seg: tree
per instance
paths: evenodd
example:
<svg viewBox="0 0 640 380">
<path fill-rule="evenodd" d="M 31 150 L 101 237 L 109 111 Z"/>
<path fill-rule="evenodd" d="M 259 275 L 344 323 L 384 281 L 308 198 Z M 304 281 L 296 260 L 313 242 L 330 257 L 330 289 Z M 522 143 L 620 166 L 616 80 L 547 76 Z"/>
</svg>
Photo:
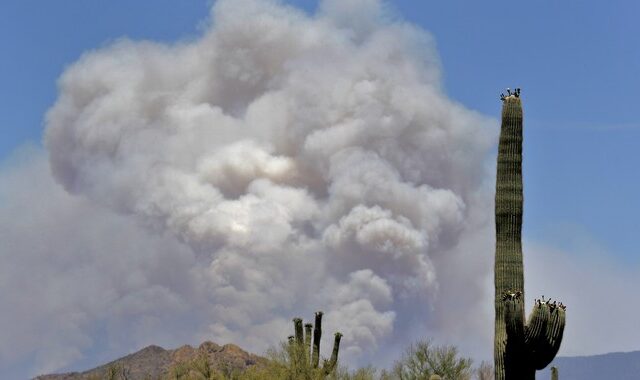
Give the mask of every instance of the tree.
<svg viewBox="0 0 640 380">
<path fill-rule="evenodd" d="M 428 380 L 431 375 L 439 375 L 444 380 L 470 380 L 472 373 L 471 365 L 473 361 L 469 358 L 463 358 L 459 357 L 457 348 L 453 346 L 433 346 L 429 340 L 424 340 L 413 344 L 407 349 L 400 360 L 395 363 L 392 372 L 393 376 L 400 380 Z"/>
</svg>

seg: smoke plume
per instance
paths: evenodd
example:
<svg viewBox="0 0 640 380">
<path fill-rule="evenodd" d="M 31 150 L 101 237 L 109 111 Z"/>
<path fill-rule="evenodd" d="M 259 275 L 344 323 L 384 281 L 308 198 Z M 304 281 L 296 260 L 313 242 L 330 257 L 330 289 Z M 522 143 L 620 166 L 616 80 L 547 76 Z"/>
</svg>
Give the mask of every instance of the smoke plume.
<svg viewBox="0 0 640 380">
<path fill-rule="evenodd" d="M 28 166 L 47 182 L 28 194 L 43 199 L 43 213 L 31 228 L 52 228 L 51 250 L 41 247 L 28 257 L 41 257 L 52 263 L 37 281 L 48 294 L 33 294 L 43 315 L 64 315 L 63 331 L 47 337 L 51 347 L 39 351 L 38 371 L 54 370 L 78 361 L 104 331 L 109 345 L 134 349 L 137 344 L 179 344 L 207 339 L 235 343 L 258 353 L 290 334 L 292 316 L 312 317 L 315 310 L 326 311 L 326 332 L 342 331 L 345 359 L 365 360 L 420 336 L 446 336 L 448 341 L 476 354 L 490 346 L 491 309 L 485 304 L 492 257 L 492 198 L 491 149 L 495 141 L 495 123 L 449 99 L 443 92 L 438 58 L 432 38 L 422 30 L 388 16 L 380 0 L 324 0 L 314 16 L 270 0 L 219 0 L 213 5 L 210 25 L 199 39 L 169 45 L 125 39 L 86 54 L 64 72 L 59 81 L 59 97 L 46 116 L 45 144 L 53 177 L 68 193 L 55 188 L 39 161 Z M 25 233 L 14 232 L 7 240 L 26 245 Z M 33 324 L 46 331 L 44 319 L 34 316 Z M 5 342 L 0 344 L 3 359 L 12 354 Z M 24 343 L 24 352 L 33 352 L 33 343 Z"/>
</svg>

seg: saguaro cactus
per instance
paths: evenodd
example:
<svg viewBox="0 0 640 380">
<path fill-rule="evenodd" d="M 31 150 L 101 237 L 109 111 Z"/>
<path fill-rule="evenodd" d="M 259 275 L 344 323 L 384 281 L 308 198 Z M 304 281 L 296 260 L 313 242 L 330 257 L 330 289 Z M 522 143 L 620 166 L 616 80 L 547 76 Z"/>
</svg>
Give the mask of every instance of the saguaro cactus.
<svg viewBox="0 0 640 380">
<path fill-rule="evenodd" d="M 323 313 L 319 311 L 315 313 L 315 327 L 311 324 L 305 324 L 303 330 L 303 322 L 301 318 L 293 318 L 295 335 L 289 337 L 289 341 L 292 365 L 295 373 L 295 379 L 315 378 L 318 373 L 322 377 L 327 377 L 336 367 L 338 358 L 340 342 L 342 335 L 340 332 L 335 333 L 332 354 L 329 360 L 324 360 L 322 367 L 319 366 L 320 352 L 320 342 L 322 333 L 321 326 Z M 313 329 L 313 347 L 312 344 L 312 327 Z"/>
<path fill-rule="evenodd" d="M 551 367 L 551 380 L 558 380 L 558 371 L 557 367 L 553 366 L 555 367 Z"/>
<path fill-rule="evenodd" d="M 560 346 L 565 323 L 565 306 L 545 299 L 536 300 L 533 311 L 525 324 L 524 317 L 524 285 L 521 237 L 523 206 L 522 162 L 523 114 L 519 90 L 512 93 L 509 89 L 507 96 L 500 95 L 503 102 L 502 119 L 498 156 L 495 207 L 496 236 L 495 271 L 495 337 L 494 346 L 495 380 L 535 380 L 535 371 L 545 368 L 554 358 Z"/>
</svg>

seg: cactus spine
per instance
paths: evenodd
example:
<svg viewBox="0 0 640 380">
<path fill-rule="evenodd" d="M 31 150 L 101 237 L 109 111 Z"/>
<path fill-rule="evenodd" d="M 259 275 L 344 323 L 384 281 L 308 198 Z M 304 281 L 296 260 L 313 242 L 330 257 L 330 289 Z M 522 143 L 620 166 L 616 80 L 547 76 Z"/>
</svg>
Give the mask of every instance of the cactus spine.
<svg viewBox="0 0 640 380">
<path fill-rule="evenodd" d="M 320 378 L 324 378 L 333 372 L 337 365 L 340 342 L 342 334 L 338 332 L 334 334 L 334 343 L 332 353 L 330 359 L 324 360 L 321 369 L 319 365 L 320 353 L 321 326 L 323 313 L 319 311 L 315 313 L 315 327 L 309 323 L 304 325 L 304 330 L 302 318 L 293 318 L 295 336 L 289 336 L 290 353 L 295 380 L 310 378 L 316 378 L 314 374 L 319 374 Z"/>
<path fill-rule="evenodd" d="M 500 96 L 503 102 L 501 130 L 498 153 L 495 206 L 496 236 L 495 271 L 495 335 L 494 348 L 495 380 L 535 380 L 535 371 L 546 367 L 554 358 L 560 346 L 565 323 L 565 306 L 549 300 L 536 300 L 534 310 L 525 324 L 524 317 L 524 284 L 521 236 L 523 208 L 522 160 L 523 114 L 519 88 L 513 93 L 508 89 L 508 96 Z"/>
</svg>

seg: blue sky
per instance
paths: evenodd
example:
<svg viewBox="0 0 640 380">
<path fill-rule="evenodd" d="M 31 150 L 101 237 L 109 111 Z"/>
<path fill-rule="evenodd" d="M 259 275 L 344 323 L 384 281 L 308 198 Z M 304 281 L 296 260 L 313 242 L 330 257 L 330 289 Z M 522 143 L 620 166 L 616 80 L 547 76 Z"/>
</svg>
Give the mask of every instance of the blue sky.
<svg viewBox="0 0 640 380">
<path fill-rule="evenodd" d="M 635 275 L 640 264 L 637 247 L 640 183 L 637 168 L 640 163 L 640 117 L 637 112 L 637 90 L 640 86 L 640 47 L 638 43 L 640 3 L 630 0 L 614 0 L 609 2 L 561 1 L 512 2 L 432 1 L 398 0 L 390 2 L 391 17 L 406 20 L 430 32 L 435 40 L 441 61 L 445 91 L 450 98 L 473 110 L 497 119 L 500 111 L 499 93 L 506 87 L 522 87 L 525 108 L 525 237 L 531 246 L 567 252 L 569 258 L 580 260 L 583 251 L 605 257 L 606 265 L 625 269 Z M 103 47 L 122 37 L 165 42 L 197 39 L 208 17 L 211 1 L 132 1 L 114 0 L 110 2 L 8 0 L 0 2 L 0 82 L 4 88 L 0 92 L 0 168 L 12 165 L 11 156 L 24 145 L 41 145 L 44 115 L 57 97 L 56 80 L 66 67 L 77 60 L 85 52 Z M 32 364 L 28 357 L 11 365 L 11 374 L 24 374 Z M 313 13 L 318 2 L 309 0 L 291 0 L 285 2 Z M 87 352 L 86 365 L 95 362 L 97 356 Z"/>
</svg>

